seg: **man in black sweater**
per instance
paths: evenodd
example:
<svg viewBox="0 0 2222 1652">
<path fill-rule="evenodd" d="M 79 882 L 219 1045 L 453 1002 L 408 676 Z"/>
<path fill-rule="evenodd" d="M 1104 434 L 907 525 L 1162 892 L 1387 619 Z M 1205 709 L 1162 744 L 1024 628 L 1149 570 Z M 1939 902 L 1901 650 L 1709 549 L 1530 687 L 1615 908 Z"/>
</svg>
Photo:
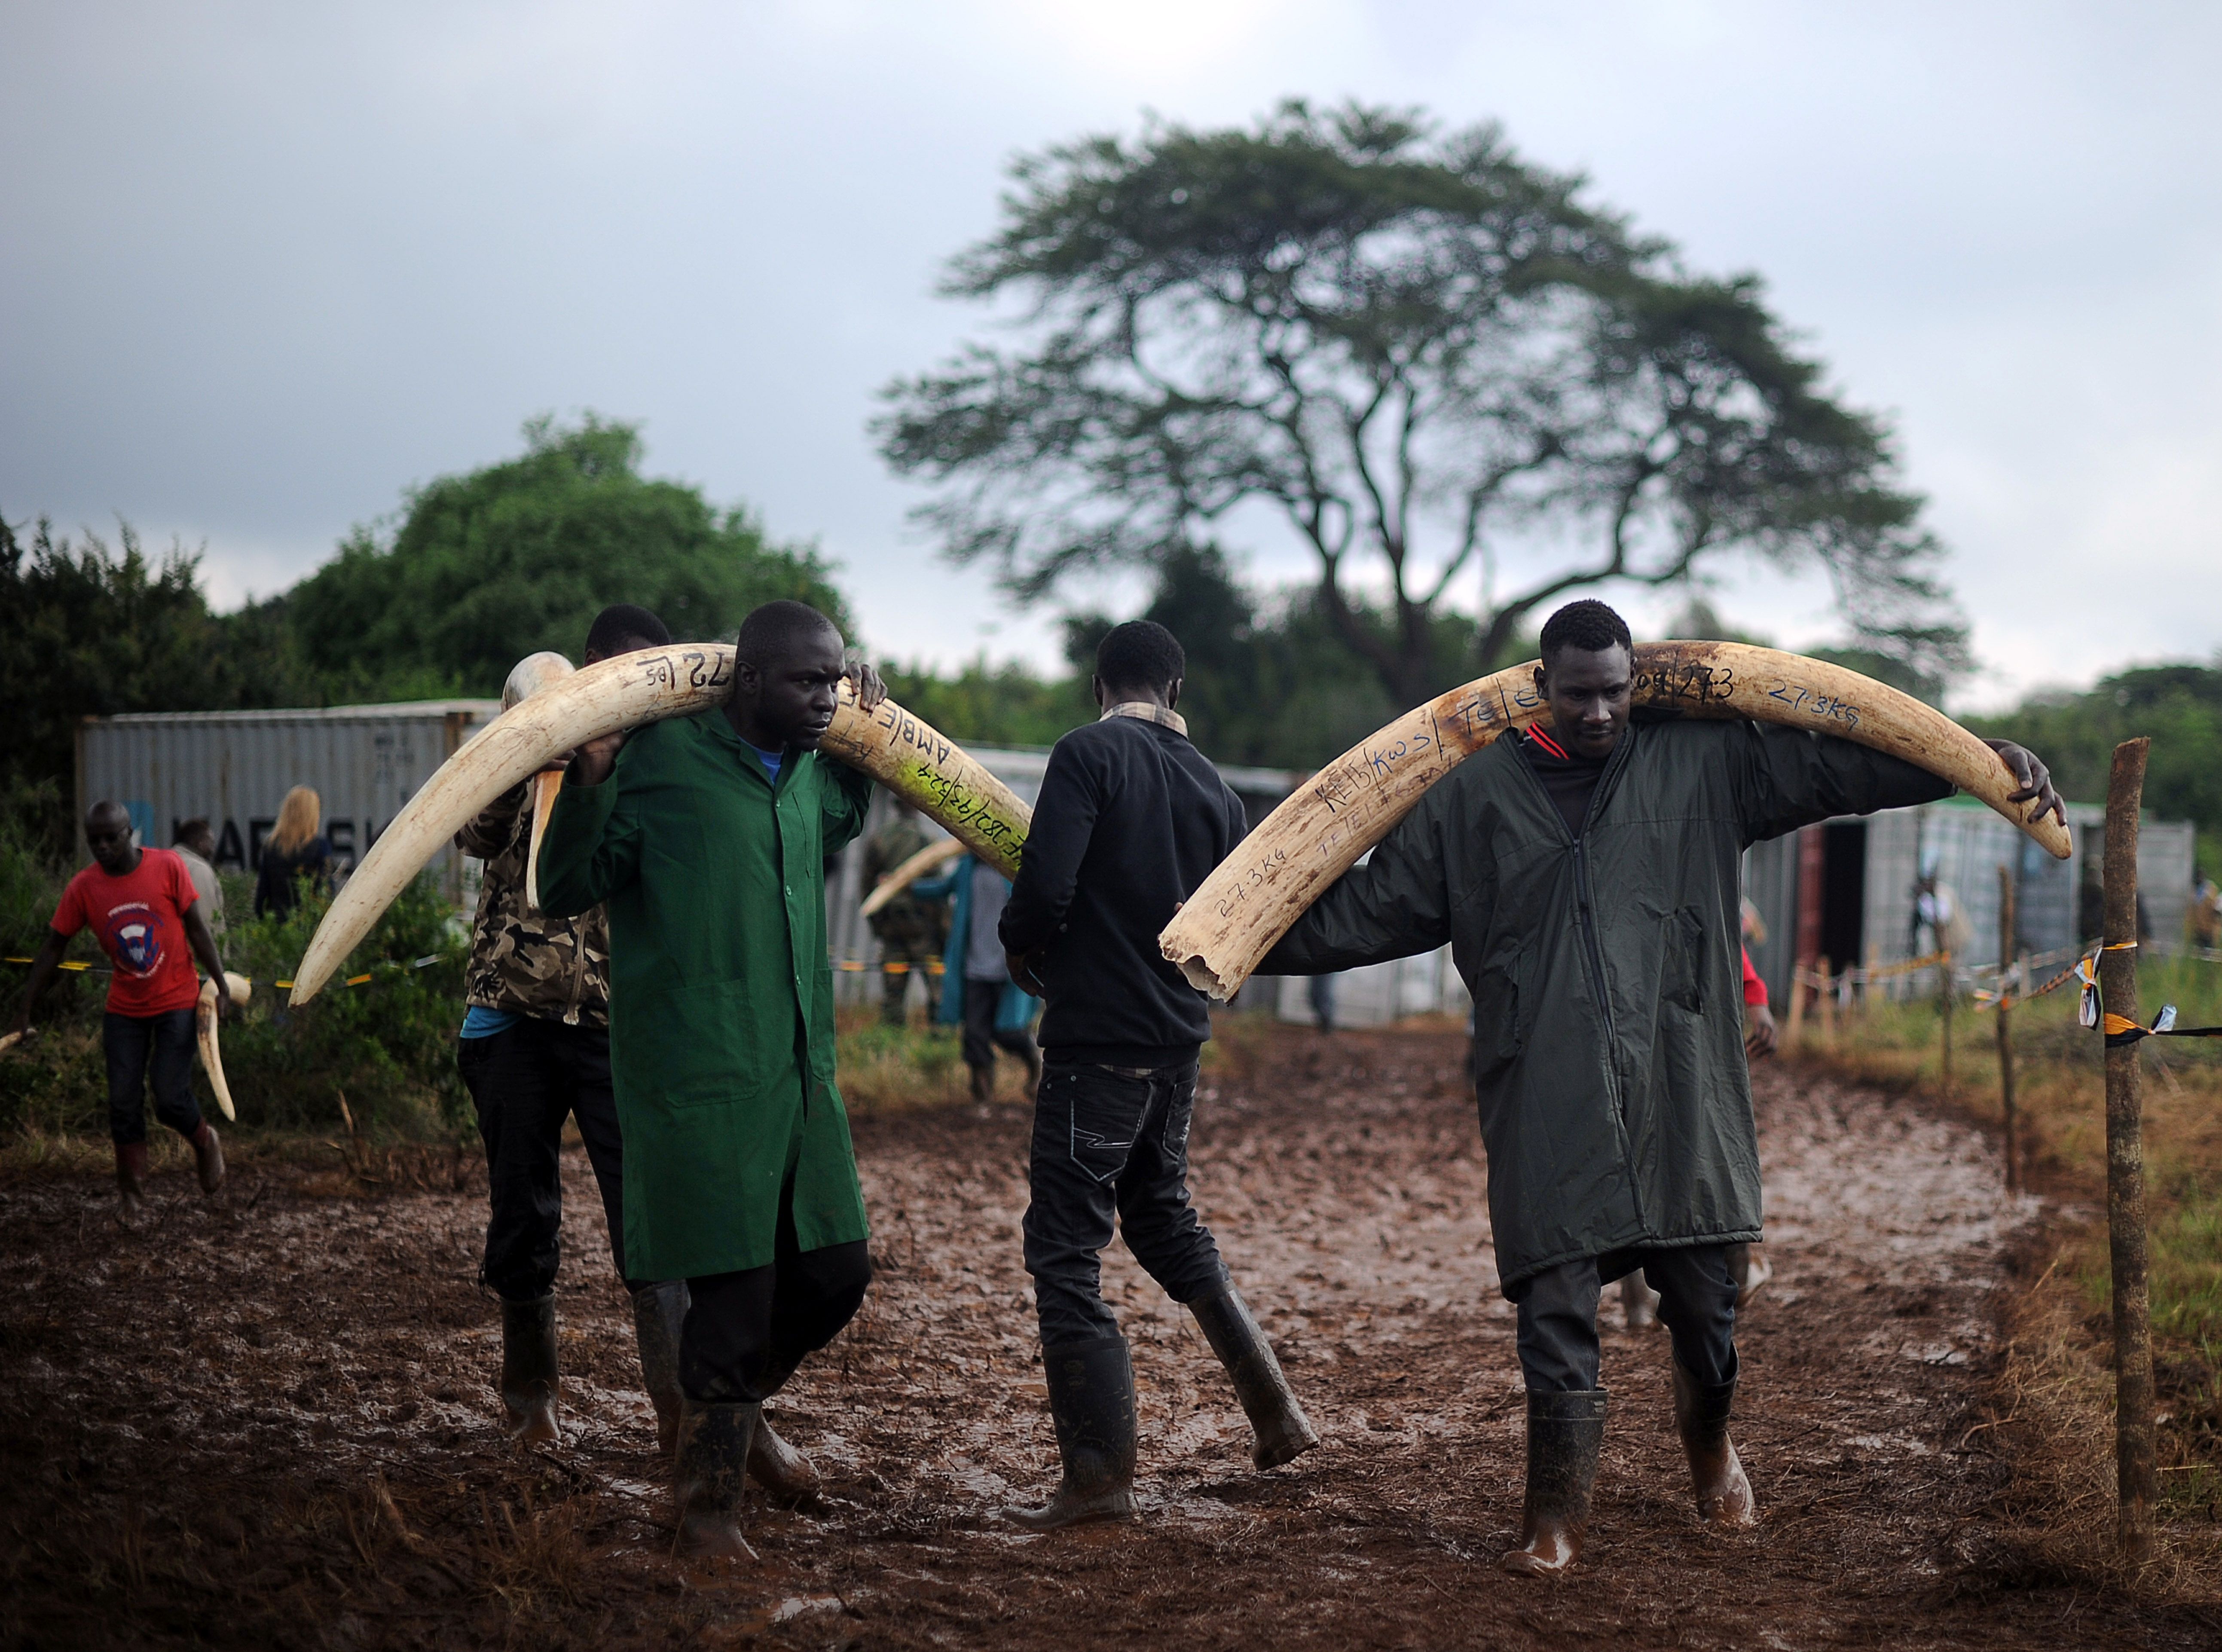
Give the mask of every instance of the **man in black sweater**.
<svg viewBox="0 0 2222 1652">
<path fill-rule="evenodd" d="M 1046 1384 L 1064 1468 L 1062 1486 L 1042 1509 L 1003 1509 L 1003 1517 L 1033 1530 L 1132 1515 L 1136 1434 L 1135 1394 L 1128 1346 L 1100 1294 L 1100 1252 L 1118 1224 L 1134 1255 L 1174 1299 L 1188 1306 L 1228 1372 L 1256 1435 L 1252 1460 L 1261 1469 L 1287 1461 L 1318 1442 L 1263 1334 L 1234 1287 L 1211 1236 L 1188 1201 L 1187 1145 L 1202 1045 L 1212 1030 L 1204 999 L 1159 952 L 1158 932 L 1246 831 L 1243 807 L 1194 746 L 1175 710 L 1185 668 L 1182 646 L 1164 627 L 1139 620 L 1114 627 L 1100 646 L 1093 688 L 1102 718 L 1058 741 L 1048 763 L 1020 868 L 999 929 L 1017 979 L 1046 998 L 1024 1240 L 1026 1265 L 1035 1283 Z"/>
</svg>

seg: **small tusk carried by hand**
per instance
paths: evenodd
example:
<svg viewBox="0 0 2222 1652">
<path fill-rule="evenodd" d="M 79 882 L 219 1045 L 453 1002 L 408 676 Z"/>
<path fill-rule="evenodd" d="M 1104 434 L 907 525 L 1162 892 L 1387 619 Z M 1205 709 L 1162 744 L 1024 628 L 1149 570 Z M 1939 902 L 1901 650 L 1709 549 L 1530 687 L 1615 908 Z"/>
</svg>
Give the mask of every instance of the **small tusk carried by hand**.
<svg viewBox="0 0 2222 1652">
<path fill-rule="evenodd" d="M 525 876 L 525 898 L 529 910 L 537 912 L 540 908 L 537 874 L 542 843 L 565 776 L 563 769 L 543 769 L 530 781 L 530 823 Z"/>
<path fill-rule="evenodd" d="M 217 1029 L 219 1021 L 217 982 L 212 979 L 203 982 L 197 1013 L 197 1028 L 199 1055 L 218 1107 L 227 1122 L 236 1119 L 235 1111 L 222 1064 Z M 224 979 L 225 991 L 236 1006 L 244 1007 L 251 996 L 251 983 L 247 977 L 227 970 Z"/>
</svg>

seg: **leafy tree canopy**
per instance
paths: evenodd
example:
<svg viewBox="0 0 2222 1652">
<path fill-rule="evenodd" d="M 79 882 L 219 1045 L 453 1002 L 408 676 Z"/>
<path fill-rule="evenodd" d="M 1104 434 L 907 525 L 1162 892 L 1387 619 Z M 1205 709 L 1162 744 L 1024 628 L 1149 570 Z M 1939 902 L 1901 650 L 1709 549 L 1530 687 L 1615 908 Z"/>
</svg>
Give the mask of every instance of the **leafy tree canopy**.
<svg viewBox="0 0 2222 1652">
<path fill-rule="evenodd" d="M 989 560 L 1021 598 L 1039 598 L 1083 570 L 1190 557 L 1247 506 L 1276 512 L 1314 553 L 1320 618 L 1400 707 L 1446 685 L 1435 634 L 1460 575 L 1475 573 L 1484 594 L 1475 658 L 1500 666 L 1546 603 L 1601 581 L 1673 586 L 1731 548 L 1829 573 L 1858 644 L 1941 670 L 1965 663 L 1964 628 L 1935 574 L 1940 549 L 1918 524 L 1919 499 L 1899 488 L 1884 426 L 1826 393 L 1820 364 L 1792 349 L 1753 276 L 1717 280 L 1684 273 L 1672 248 L 1583 200 L 1583 180 L 1525 162 L 1491 124 L 1445 135 L 1417 114 L 1353 105 L 1328 114 L 1290 102 L 1252 129 L 1205 131 L 1153 122 L 1137 141 L 1091 137 L 1018 160 L 998 232 L 955 258 L 945 286 L 952 296 L 1025 303 L 1022 346 L 973 345 L 940 370 L 891 384 L 876 433 L 892 467 L 942 485 L 926 512 L 956 561 Z M 1563 549 L 1505 589 L 1499 556 L 1512 534 Z"/>
<path fill-rule="evenodd" d="M 729 638 L 750 608 L 779 597 L 810 601 L 851 631 L 851 620 L 825 562 L 811 548 L 775 546 L 743 508 L 715 509 L 695 487 L 641 476 L 638 427 L 589 416 L 574 428 L 537 418 L 524 427 L 527 451 L 518 458 L 435 481 L 415 493 L 391 542 L 358 528 L 332 560 L 279 600 L 284 624 L 301 656 L 327 682 L 327 698 L 356 693 L 495 694 L 518 658 L 549 648 L 578 660 L 591 618 L 610 602 L 635 602 L 658 612 L 677 638 Z"/>
</svg>

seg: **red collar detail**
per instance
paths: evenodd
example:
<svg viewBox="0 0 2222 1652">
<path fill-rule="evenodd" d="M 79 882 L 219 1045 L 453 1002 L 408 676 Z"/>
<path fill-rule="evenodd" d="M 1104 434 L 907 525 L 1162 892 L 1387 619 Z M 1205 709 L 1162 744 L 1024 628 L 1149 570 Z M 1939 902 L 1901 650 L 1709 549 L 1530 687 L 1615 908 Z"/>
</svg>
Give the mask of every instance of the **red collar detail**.
<svg viewBox="0 0 2222 1652">
<path fill-rule="evenodd" d="M 1527 732 L 1528 737 L 1551 755 L 1562 760 L 1571 760 L 1568 753 L 1540 725 L 1530 725 Z"/>
</svg>

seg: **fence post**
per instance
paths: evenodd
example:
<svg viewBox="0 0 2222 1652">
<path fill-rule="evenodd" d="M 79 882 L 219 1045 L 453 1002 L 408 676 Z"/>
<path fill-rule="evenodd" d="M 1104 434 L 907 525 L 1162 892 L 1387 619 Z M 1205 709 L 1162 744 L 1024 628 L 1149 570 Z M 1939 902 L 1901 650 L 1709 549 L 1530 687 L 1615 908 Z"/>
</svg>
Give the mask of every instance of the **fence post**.
<svg viewBox="0 0 2222 1652">
<path fill-rule="evenodd" d="M 2136 1039 L 2105 1047 L 2107 1195 L 2117 1391 L 2118 1535 L 2123 1557 L 2135 1566 L 2152 1558 L 2156 1477 L 2145 1193 L 2142 1163 L 2140 1054 Z M 2104 864 L 2104 924 L 2099 979 L 2105 1018 L 2140 1021 L 2137 969 L 2137 857 L 2141 795 L 2150 741 L 2143 738 L 2123 742 L 2114 750 L 2108 788 Z"/>
<path fill-rule="evenodd" d="M 2020 1178 L 2014 1079 L 2014 1054 L 2009 1022 L 2013 993 L 2009 989 L 2011 962 L 2015 953 L 2016 926 L 2016 892 L 2012 870 L 2002 863 L 1997 867 L 1999 889 L 1999 958 L 2000 976 L 1996 1033 L 2002 1104 L 2005 1189 L 2010 1193 L 2019 1192 Z M 2016 989 L 2026 992 L 2028 984 L 2025 979 L 2016 983 Z"/>
</svg>

